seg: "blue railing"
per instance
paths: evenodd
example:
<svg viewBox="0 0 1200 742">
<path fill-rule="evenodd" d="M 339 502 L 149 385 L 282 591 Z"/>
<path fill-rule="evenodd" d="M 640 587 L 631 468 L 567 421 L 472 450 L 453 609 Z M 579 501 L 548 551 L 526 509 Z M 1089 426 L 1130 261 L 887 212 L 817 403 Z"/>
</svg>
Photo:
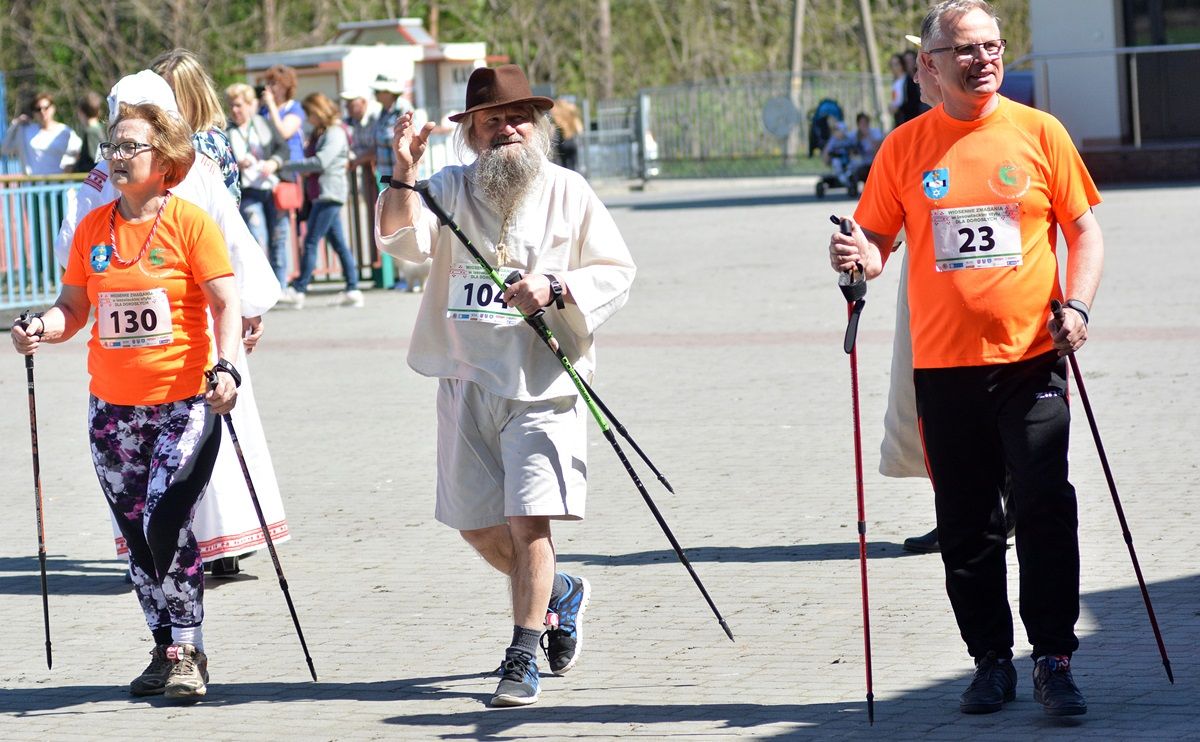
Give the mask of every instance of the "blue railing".
<svg viewBox="0 0 1200 742">
<path fill-rule="evenodd" d="M 70 191 L 76 190 L 83 176 L 0 176 L 0 310 L 53 304 L 61 288 L 61 271 L 54 256 L 53 243 L 62 221 L 64 205 Z"/>
</svg>

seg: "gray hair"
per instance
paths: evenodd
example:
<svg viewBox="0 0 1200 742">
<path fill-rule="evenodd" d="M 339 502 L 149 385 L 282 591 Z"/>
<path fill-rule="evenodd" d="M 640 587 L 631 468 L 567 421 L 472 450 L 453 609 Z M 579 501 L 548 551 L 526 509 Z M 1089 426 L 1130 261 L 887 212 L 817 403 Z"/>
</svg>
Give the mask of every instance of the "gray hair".
<svg viewBox="0 0 1200 742">
<path fill-rule="evenodd" d="M 462 162 L 468 162 L 478 157 L 479 150 L 473 141 L 474 115 L 464 117 L 458 124 L 453 136 L 453 144 L 456 153 Z M 538 138 L 545 144 L 539 147 L 543 155 L 549 158 L 557 133 L 556 129 L 548 112 L 541 112 L 531 104 L 527 105 L 530 120 L 534 122 L 542 136 Z"/>
<path fill-rule="evenodd" d="M 976 9 L 985 11 L 996 23 L 999 28 L 1000 20 L 991 4 L 986 0 L 943 0 L 932 7 L 925 17 L 921 25 L 921 48 L 930 49 L 934 38 L 943 39 L 947 36 L 944 20 L 948 17 L 958 17 Z"/>
</svg>

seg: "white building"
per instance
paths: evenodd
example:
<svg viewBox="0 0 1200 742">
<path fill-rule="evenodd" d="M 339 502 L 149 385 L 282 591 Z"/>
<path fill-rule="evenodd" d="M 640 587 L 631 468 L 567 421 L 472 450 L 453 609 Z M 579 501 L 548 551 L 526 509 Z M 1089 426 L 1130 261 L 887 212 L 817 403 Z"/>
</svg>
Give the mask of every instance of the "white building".
<svg viewBox="0 0 1200 742">
<path fill-rule="evenodd" d="M 248 81 L 256 84 L 268 68 L 276 64 L 283 64 L 296 69 L 298 86 L 294 99 L 301 100 L 309 93 L 321 92 L 335 101 L 342 90 L 369 90 L 369 85 L 380 74 L 385 72 L 406 82 L 414 107 L 425 110 L 434 121 L 461 108 L 465 99 L 467 80 L 472 70 L 487 63 L 486 44 L 482 42 L 440 44 L 425 29 L 420 18 L 398 18 L 385 20 L 341 23 L 338 27 L 338 34 L 329 45 L 245 55 L 245 68 Z"/>
<path fill-rule="evenodd" d="M 1200 178 L 1200 77 L 1195 74 L 1200 60 L 1200 0 L 1175 0 L 1169 3 L 1128 0 L 1030 0 L 1031 54 L 1019 62 L 1028 62 L 1034 74 L 1036 105 L 1062 120 L 1098 179 L 1139 179 Z"/>
</svg>

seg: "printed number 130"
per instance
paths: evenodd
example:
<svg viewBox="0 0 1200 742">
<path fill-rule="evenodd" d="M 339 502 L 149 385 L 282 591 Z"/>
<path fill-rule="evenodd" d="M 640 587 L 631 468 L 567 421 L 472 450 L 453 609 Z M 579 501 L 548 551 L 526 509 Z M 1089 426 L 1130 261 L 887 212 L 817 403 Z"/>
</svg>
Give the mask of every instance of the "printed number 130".
<svg viewBox="0 0 1200 742">
<path fill-rule="evenodd" d="M 114 332 L 128 334 L 133 334 L 142 331 L 151 332 L 156 329 L 158 318 L 152 309 L 144 309 L 140 313 L 135 310 L 114 311 L 110 313 Z M 123 329 L 121 324 L 122 315 L 125 321 Z"/>
</svg>

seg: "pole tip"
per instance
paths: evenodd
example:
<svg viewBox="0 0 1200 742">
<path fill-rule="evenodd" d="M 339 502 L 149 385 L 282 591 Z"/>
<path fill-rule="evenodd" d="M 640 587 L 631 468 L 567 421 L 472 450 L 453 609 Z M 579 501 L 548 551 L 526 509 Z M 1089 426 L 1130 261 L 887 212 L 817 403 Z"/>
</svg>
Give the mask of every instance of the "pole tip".
<svg viewBox="0 0 1200 742">
<path fill-rule="evenodd" d="M 867 697 L 867 710 L 868 712 L 869 724 L 873 726 L 874 720 L 874 701 L 872 693 L 868 693 Z"/>
<path fill-rule="evenodd" d="M 735 642 L 734 636 L 731 630 L 724 619 L 720 620 L 720 624 L 726 634 L 731 641 Z"/>
</svg>

